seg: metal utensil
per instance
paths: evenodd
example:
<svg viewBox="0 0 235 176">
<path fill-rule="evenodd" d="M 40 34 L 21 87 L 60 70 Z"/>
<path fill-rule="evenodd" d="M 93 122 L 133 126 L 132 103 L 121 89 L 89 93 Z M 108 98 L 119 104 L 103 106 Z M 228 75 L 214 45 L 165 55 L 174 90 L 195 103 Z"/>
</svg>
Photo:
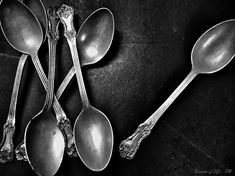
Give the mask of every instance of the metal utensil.
<svg viewBox="0 0 235 176">
<path fill-rule="evenodd" d="M 24 142 L 25 140 L 26 153 L 28 157 L 28 161 L 35 172 L 39 175 L 54 175 L 58 170 L 62 161 L 63 157 L 64 149 L 65 145 L 64 138 L 62 133 L 57 125 L 57 120 L 52 112 L 52 108 L 54 93 L 54 85 L 55 69 L 56 49 L 57 41 L 59 37 L 58 32 L 59 19 L 56 13 L 56 9 L 51 9 L 51 7 L 48 11 L 48 34 L 49 56 L 49 70 L 48 81 L 49 81 L 47 94 L 46 95 L 45 103 L 42 110 L 29 122 L 26 128 L 25 133 Z"/>
<path fill-rule="evenodd" d="M 81 159 L 86 166 L 90 169 L 94 171 L 100 171 L 104 169 L 107 165 L 111 157 L 113 146 L 113 134 L 112 127 L 107 117 L 100 111 L 90 105 L 85 88 L 81 70 L 80 65 L 77 49 L 76 42 L 76 33 L 74 29 L 73 22 L 73 18 L 74 12 L 73 8 L 66 5 L 62 5 L 62 7 L 58 10 L 58 14 L 64 26 L 64 34 L 67 39 L 70 48 L 73 61 L 75 69 L 77 80 L 83 107 L 81 112 L 77 118 L 74 127 L 74 131 L 75 145 L 78 153 Z M 113 17 L 109 10 L 105 8 L 101 8 L 96 11 L 89 16 L 82 25 L 79 30 L 79 33 L 85 31 L 90 28 L 103 27 L 99 26 L 100 17 L 105 21 Z M 97 50 L 95 45 L 86 53 L 91 56 L 95 54 Z M 84 40 L 87 36 L 83 36 Z"/>
<path fill-rule="evenodd" d="M 192 69 L 190 73 L 168 98 L 144 123 L 140 124 L 134 134 L 127 138 L 126 140 L 122 141 L 119 147 L 121 156 L 128 159 L 132 159 L 134 156 L 142 140 L 149 135 L 152 129 L 158 120 L 161 116 L 174 101 L 178 96 L 187 86 L 198 74 L 208 74 L 216 72 L 223 68 L 231 61 L 235 54 L 235 20 L 228 20 L 220 23 L 214 26 L 208 30 L 198 39 L 193 48 L 191 54 Z"/>
</svg>

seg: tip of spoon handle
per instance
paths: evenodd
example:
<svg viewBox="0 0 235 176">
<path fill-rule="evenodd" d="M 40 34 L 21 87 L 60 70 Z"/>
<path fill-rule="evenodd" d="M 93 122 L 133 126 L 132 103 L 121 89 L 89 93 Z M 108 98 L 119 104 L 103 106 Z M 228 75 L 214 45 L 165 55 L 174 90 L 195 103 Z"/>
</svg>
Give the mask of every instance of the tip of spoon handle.
<svg viewBox="0 0 235 176">
<path fill-rule="evenodd" d="M 60 19 L 60 20 L 64 27 L 64 35 L 67 39 L 71 41 L 75 39 L 76 35 L 76 33 L 73 23 L 74 10 L 73 7 L 65 5 L 64 3 L 62 6 L 62 7 L 57 10 L 57 13 Z"/>
<path fill-rule="evenodd" d="M 25 145 L 23 141 L 16 147 L 15 151 L 16 159 L 19 161 L 27 161 L 28 159 L 26 154 Z"/>
<path fill-rule="evenodd" d="M 136 130 L 133 135 L 132 135 L 125 140 L 123 140 L 119 146 L 119 148 L 120 156 L 127 159 L 132 159 L 135 155 L 140 145 L 141 141 L 149 135 L 151 131 L 151 123 L 141 123 Z"/>
<path fill-rule="evenodd" d="M 69 120 L 70 119 L 65 119 L 61 120 L 58 124 L 58 126 L 62 132 L 63 135 L 66 143 L 66 152 L 69 157 L 78 157 L 78 155 L 76 151 L 74 140 L 72 128 L 71 124 Z"/>
<path fill-rule="evenodd" d="M 8 123 L 4 124 L 3 136 L 0 146 L 0 163 L 8 163 L 12 161 L 14 157 L 14 148 L 13 141 L 12 139 L 14 134 L 15 128 L 11 123 Z"/>
<path fill-rule="evenodd" d="M 14 156 L 14 152 L 10 149 L 4 149 L 0 151 L 0 163 L 5 164 L 5 163 L 9 163 L 13 160 Z"/>
</svg>

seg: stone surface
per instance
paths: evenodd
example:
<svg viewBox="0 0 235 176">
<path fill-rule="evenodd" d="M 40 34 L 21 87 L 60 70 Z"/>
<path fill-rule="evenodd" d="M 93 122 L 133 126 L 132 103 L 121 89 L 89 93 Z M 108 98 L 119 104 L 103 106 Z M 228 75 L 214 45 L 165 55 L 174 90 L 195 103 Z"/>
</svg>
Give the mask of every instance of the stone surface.
<svg viewBox="0 0 235 176">
<path fill-rule="evenodd" d="M 114 133 L 114 146 L 113 155 L 107 168 L 103 172 L 95 173 L 85 167 L 79 158 L 69 158 L 65 155 L 63 162 L 59 171 L 56 175 L 61 176 L 88 175 L 137 176 L 175 176 L 206 175 L 205 172 L 229 172 L 223 175 L 235 175 L 235 140 L 235 117 L 235 69 L 234 60 L 220 72 L 210 75 L 199 75 L 185 90 L 166 112 L 156 125 L 152 132 L 142 143 L 134 159 L 128 160 L 120 158 L 118 150 L 119 143 L 133 133 L 139 124 L 143 122 L 156 110 L 181 82 L 189 72 L 191 67 L 190 58 L 191 49 L 200 35 L 212 26 L 224 20 L 235 18 L 234 8 L 235 4 L 234 0 L 148 0 L 144 1 L 138 0 L 113 1 L 107 0 L 93 0 L 49 1 L 43 0 L 46 8 L 50 6 L 61 6 L 64 2 L 75 7 L 75 26 L 77 30 L 82 23 L 90 13 L 100 7 L 106 6 L 113 12 L 116 26 L 114 40 L 109 52 L 99 63 L 83 68 L 83 72 L 86 86 L 91 103 L 107 115 L 113 127 Z M 45 92 L 35 72 L 30 59 L 28 59 L 23 76 L 17 109 L 16 132 L 14 141 L 17 145 L 23 138 L 25 128 L 29 120 L 42 108 L 45 96 Z M 0 35 L 0 136 L 7 116 L 15 73 L 20 54 L 7 44 L 2 33 Z M 76 82 L 75 78 L 60 100 L 65 111 L 73 124 L 81 108 L 81 104 Z M 57 88 L 66 74 L 71 67 L 72 63 L 68 46 L 61 30 L 61 39 L 58 45 L 56 79 Z M 0 165 L 0 176 L 31 176 L 35 175 L 28 164 L 15 161 L 9 165 Z M 48 54 L 46 42 L 38 53 L 46 72 Z"/>
</svg>

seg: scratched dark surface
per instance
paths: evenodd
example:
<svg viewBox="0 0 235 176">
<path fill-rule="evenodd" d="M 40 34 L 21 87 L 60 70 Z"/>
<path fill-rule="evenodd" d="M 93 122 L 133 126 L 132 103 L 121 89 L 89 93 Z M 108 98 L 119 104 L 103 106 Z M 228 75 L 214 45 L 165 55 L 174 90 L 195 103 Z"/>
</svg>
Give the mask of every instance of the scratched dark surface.
<svg viewBox="0 0 235 176">
<path fill-rule="evenodd" d="M 65 154 L 63 162 L 57 176 L 121 175 L 126 176 L 176 176 L 207 175 L 199 172 L 220 169 L 229 173 L 223 175 L 235 175 L 235 115 L 235 65 L 234 60 L 220 72 L 209 75 L 199 75 L 185 90 L 160 119 L 150 135 L 143 141 L 134 159 L 130 160 L 122 159 L 119 155 L 118 149 L 119 143 L 133 133 L 139 124 L 143 122 L 156 110 L 181 82 L 191 70 L 190 56 L 191 50 L 198 37 L 210 27 L 224 20 L 235 18 L 235 0 L 148 0 L 144 1 L 138 0 L 113 1 L 107 0 L 80 0 L 64 1 L 60 0 L 50 1 L 43 0 L 46 8 L 50 6 L 61 6 L 63 2 L 75 7 L 75 24 L 76 30 L 90 13 L 100 7 L 106 6 L 113 12 L 116 26 L 114 40 L 109 52 L 99 63 L 82 69 L 89 98 L 94 106 L 103 111 L 109 118 L 114 131 L 114 148 L 111 160 L 107 168 L 101 172 L 92 172 L 77 158 L 68 158 Z M 24 71 L 17 109 L 16 132 L 14 140 L 16 146 L 23 138 L 24 130 L 28 122 L 42 107 L 44 101 L 45 93 L 29 58 Z M 16 68 L 20 54 L 9 46 L 0 31 L 0 136 L 2 136 L 2 127 L 7 117 Z M 72 82 L 60 101 L 69 118 L 74 122 L 81 108 L 81 105 L 75 78 Z M 61 29 L 61 39 L 58 45 L 57 60 L 56 83 L 57 89 L 72 64 L 69 49 Z M 28 163 L 15 161 L 6 165 L 0 165 L 0 176 L 35 176 Z M 45 43 L 40 51 L 40 58 L 46 72 L 47 68 L 47 44 Z"/>
</svg>

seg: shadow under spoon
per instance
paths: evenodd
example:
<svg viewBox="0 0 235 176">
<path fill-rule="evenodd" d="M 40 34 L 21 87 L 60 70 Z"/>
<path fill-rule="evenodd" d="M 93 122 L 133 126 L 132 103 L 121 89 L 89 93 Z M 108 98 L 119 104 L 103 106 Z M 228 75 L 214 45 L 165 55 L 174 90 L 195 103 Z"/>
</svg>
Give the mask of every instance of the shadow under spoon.
<svg viewBox="0 0 235 176">
<path fill-rule="evenodd" d="M 220 23 L 214 26 L 208 30 L 198 39 L 193 47 L 191 54 L 191 58 L 192 68 L 190 73 L 161 106 L 143 123 L 139 125 L 137 129 L 134 134 L 127 138 L 126 140 L 122 141 L 119 147 L 121 157 L 132 159 L 140 145 L 141 141 L 150 134 L 151 130 L 159 119 L 167 109 L 194 78 L 199 74 L 208 74 L 216 72 L 220 70 L 226 66 L 233 58 L 235 54 L 235 20 L 228 20 Z"/>
</svg>

